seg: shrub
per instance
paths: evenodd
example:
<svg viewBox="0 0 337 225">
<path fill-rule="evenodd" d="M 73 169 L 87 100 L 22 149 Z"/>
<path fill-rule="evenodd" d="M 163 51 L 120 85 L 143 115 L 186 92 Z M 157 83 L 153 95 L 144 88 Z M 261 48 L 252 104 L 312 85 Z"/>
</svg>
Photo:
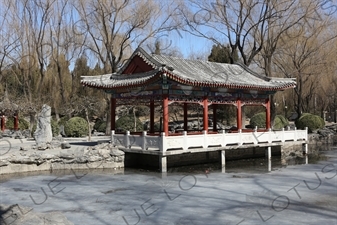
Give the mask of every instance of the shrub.
<svg viewBox="0 0 337 225">
<path fill-rule="evenodd" d="M 254 115 L 250 120 L 250 126 L 254 128 L 257 126 L 259 128 L 266 127 L 266 114 L 265 112 L 261 112 Z M 288 125 L 289 125 L 289 123 L 287 119 L 284 116 L 280 115 L 276 115 L 274 121 L 273 129 L 281 129 Z"/>
<path fill-rule="evenodd" d="M 60 131 L 58 122 L 57 121 L 52 119 L 51 121 L 51 125 L 52 133 L 53 137 L 58 136 Z"/>
<path fill-rule="evenodd" d="M 80 117 L 74 117 L 70 119 L 65 123 L 64 129 L 66 136 L 71 137 L 79 137 L 84 136 L 88 134 L 88 124 L 86 120 Z"/>
<path fill-rule="evenodd" d="M 106 121 L 98 120 L 95 124 L 93 128 L 98 132 L 102 132 L 105 133 L 106 131 Z"/>
<path fill-rule="evenodd" d="M 70 119 L 68 116 L 64 116 L 63 118 L 62 116 L 58 122 L 59 125 L 61 125 L 65 126 L 66 122 Z"/>
<path fill-rule="evenodd" d="M 281 129 L 289 125 L 289 122 L 284 116 L 280 115 L 276 115 L 274 121 L 274 129 Z"/>
<path fill-rule="evenodd" d="M 20 130 L 24 130 L 29 129 L 29 122 L 24 119 L 19 117 L 19 128 Z M 6 129 L 10 129 L 13 130 L 14 128 L 14 117 L 8 117 L 6 123 Z"/>
<path fill-rule="evenodd" d="M 266 114 L 263 112 L 259 113 L 258 113 L 252 116 L 252 118 L 250 120 L 250 126 L 254 128 L 256 127 L 261 128 L 266 127 Z"/>
<path fill-rule="evenodd" d="M 122 132 L 129 131 L 134 131 L 134 125 L 135 121 L 134 120 L 134 116 L 132 115 L 127 115 L 119 118 L 116 122 L 116 129 L 119 131 L 124 131 Z M 143 131 L 143 124 L 137 117 L 136 120 L 136 131 Z"/>
<path fill-rule="evenodd" d="M 296 127 L 299 129 L 305 129 L 305 127 L 308 127 L 308 132 L 311 133 L 315 130 L 323 128 L 325 125 L 325 123 L 323 119 L 319 116 L 307 113 L 303 114 L 302 114 L 300 118 L 295 121 Z"/>
</svg>

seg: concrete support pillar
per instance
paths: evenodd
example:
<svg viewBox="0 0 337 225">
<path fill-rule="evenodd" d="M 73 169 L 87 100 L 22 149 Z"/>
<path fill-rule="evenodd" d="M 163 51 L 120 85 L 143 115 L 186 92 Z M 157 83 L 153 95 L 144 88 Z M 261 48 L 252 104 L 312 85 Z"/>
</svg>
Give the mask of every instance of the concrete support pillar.
<svg viewBox="0 0 337 225">
<path fill-rule="evenodd" d="M 220 150 L 219 154 L 220 152 L 221 166 L 224 167 L 226 165 L 225 150 Z"/>
<path fill-rule="evenodd" d="M 267 148 L 265 154 L 265 156 L 269 159 L 271 159 L 271 146 L 270 146 L 268 147 Z"/>
<path fill-rule="evenodd" d="M 306 143 L 304 143 L 303 142 L 302 147 L 303 154 L 307 155 L 308 153 L 308 144 Z"/>
<path fill-rule="evenodd" d="M 271 147 L 269 147 L 271 146 L 267 147 L 266 151 L 266 155 L 268 162 L 268 170 L 270 173 L 271 169 Z"/>
<path fill-rule="evenodd" d="M 165 156 L 159 156 L 159 166 L 162 173 L 166 173 L 167 171 L 167 157 Z"/>
</svg>

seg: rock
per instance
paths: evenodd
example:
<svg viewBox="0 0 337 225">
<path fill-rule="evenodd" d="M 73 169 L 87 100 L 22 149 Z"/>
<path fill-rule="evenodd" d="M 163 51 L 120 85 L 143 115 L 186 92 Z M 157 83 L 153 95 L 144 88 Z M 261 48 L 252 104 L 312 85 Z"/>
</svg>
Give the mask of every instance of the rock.
<svg viewBox="0 0 337 225">
<path fill-rule="evenodd" d="M 108 149 L 99 149 L 98 151 L 98 155 L 99 153 L 102 157 L 106 158 L 109 158 L 110 156 L 110 150 Z"/>
<path fill-rule="evenodd" d="M 31 131 L 29 129 L 25 129 L 27 130 L 24 130 L 20 133 L 22 133 L 22 137 L 23 136 L 26 138 L 30 138 L 31 136 Z"/>
<path fill-rule="evenodd" d="M 34 136 L 37 146 L 43 146 L 42 149 L 48 142 L 49 144 L 52 140 L 51 118 L 51 107 L 47 105 L 43 105 L 40 114 L 38 115 L 37 128 L 35 132 L 34 131 Z"/>
<path fill-rule="evenodd" d="M 61 144 L 61 149 L 67 149 L 71 148 L 71 146 L 68 142 L 64 142 L 62 143 Z"/>
<path fill-rule="evenodd" d="M 37 146 L 37 150 L 43 151 L 47 149 L 48 147 L 46 143 L 41 143 Z"/>
<path fill-rule="evenodd" d="M 44 160 L 49 160 L 57 158 L 55 155 L 51 154 L 48 154 L 44 153 L 40 155 L 40 158 Z"/>
<path fill-rule="evenodd" d="M 60 152 L 60 153 L 59 157 L 65 159 L 72 159 L 76 158 L 74 154 L 67 152 Z"/>
<path fill-rule="evenodd" d="M 0 160 L 0 167 L 9 165 L 9 162 L 6 160 Z"/>
<path fill-rule="evenodd" d="M 123 151 L 119 150 L 116 148 L 117 149 L 113 149 L 110 151 L 110 155 L 117 156 L 124 156 L 125 154 Z"/>
<path fill-rule="evenodd" d="M 12 157 L 9 161 L 11 162 L 9 163 L 18 164 L 36 164 L 36 162 L 35 157 L 31 157 L 16 155 L 18 156 Z"/>
</svg>

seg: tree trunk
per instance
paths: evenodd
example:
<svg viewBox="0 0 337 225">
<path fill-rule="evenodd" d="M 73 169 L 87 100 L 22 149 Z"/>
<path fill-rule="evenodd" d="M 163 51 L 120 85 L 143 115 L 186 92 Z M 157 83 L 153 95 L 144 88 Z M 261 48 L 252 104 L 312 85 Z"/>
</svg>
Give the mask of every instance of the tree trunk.
<svg viewBox="0 0 337 225">
<path fill-rule="evenodd" d="M 106 135 L 110 135 L 111 133 L 111 109 L 112 111 L 111 106 L 112 108 L 111 104 L 110 97 L 108 97 L 106 98 L 107 104 L 108 107 L 106 108 L 108 109 L 106 115 Z"/>
<path fill-rule="evenodd" d="M 91 141 L 91 129 L 89 117 L 87 108 L 86 110 L 85 108 L 85 114 L 88 125 L 88 141 Z"/>
</svg>

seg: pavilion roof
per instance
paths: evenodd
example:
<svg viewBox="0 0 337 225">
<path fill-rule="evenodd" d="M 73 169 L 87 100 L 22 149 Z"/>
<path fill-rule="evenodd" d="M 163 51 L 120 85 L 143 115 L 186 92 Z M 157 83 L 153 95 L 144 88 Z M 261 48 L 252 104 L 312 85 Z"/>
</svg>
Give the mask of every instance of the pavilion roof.
<svg viewBox="0 0 337 225">
<path fill-rule="evenodd" d="M 243 65 L 239 64 L 229 64 L 212 62 L 200 60 L 191 60 L 168 56 L 152 54 L 149 54 L 139 47 L 133 54 L 128 61 L 117 73 L 98 76 L 83 76 L 81 83 L 86 86 L 107 89 L 111 89 L 135 86 L 141 86 L 152 82 L 164 76 L 168 78 L 184 85 L 210 87 L 221 87 L 235 89 L 270 90 L 270 91 L 283 90 L 289 88 L 294 88 L 296 84 L 295 80 L 288 78 L 272 78 L 257 74 Z M 152 70 L 146 72 L 133 74 L 123 74 L 123 72 L 132 62 L 134 57 L 139 56 L 144 62 L 152 67 Z"/>
</svg>

